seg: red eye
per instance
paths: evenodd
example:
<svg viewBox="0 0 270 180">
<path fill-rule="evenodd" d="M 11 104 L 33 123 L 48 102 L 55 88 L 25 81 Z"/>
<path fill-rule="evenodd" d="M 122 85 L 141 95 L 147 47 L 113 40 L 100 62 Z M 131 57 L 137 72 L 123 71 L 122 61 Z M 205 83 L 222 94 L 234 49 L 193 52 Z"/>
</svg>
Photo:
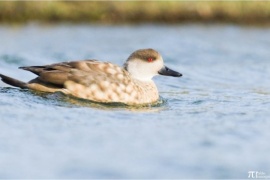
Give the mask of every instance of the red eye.
<svg viewBox="0 0 270 180">
<path fill-rule="evenodd" d="M 148 62 L 153 62 L 153 58 L 148 58 L 148 60 L 147 58 Z"/>
</svg>

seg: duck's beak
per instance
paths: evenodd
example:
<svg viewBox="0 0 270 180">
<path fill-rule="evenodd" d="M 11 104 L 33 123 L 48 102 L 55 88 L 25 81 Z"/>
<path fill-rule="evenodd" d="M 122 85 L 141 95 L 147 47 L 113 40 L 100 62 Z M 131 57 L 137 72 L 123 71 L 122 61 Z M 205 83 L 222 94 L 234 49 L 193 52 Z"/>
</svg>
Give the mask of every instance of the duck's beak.
<svg viewBox="0 0 270 180">
<path fill-rule="evenodd" d="M 169 68 L 165 66 L 160 70 L 157 72 L 161 75 L 170 76 L 177 77 L 181 77 L 182 75 L 182 74 L 173 70 L 172 70 Z"/>
</svg>

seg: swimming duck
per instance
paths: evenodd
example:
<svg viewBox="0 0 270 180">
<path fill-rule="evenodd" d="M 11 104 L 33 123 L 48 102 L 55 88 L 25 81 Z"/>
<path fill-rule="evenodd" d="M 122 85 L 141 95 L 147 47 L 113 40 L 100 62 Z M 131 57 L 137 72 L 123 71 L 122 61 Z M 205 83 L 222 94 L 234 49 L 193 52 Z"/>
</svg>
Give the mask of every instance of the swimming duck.
<svg viewBox="0 0 270 180">
<path fill-rule="evenodd" d="M 156 86 L 152 79 L 155 75 L 161 75 L 179 77 L 183 74 L 172 70 L 165 66 L 164 65 L 162 56 L 155 49 L 141 49 L 132 53 L 125 62 L 123 68 L 108 62 L 103 62 L 95 60 L 86 60 L 65 62 L 41 66 L 20 67 L 20 69 L 29 71 L 37 75 L 38 77 L 26 83 L 1 74 L 2 81 L 12 86 L 39 91 L 48 92 L 60 92 L 80 98 L 103 103 L 119 102 L 129 105 L 136 105 L 154 103 L 159 99 L 159 94 Z"/>
</svg>

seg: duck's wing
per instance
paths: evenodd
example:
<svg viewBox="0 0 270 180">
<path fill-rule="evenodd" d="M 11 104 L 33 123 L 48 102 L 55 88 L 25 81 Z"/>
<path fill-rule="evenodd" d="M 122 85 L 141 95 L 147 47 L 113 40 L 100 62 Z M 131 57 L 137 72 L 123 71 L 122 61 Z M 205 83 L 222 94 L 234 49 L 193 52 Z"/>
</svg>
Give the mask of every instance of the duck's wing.
<svg viewBox="0 0 270 180">
<path fill-rule="evenodd" d="M 128 72 L 122 68 L 114 64 L 95 61 L 87 61 L 78 64 L 73 62 L 72 65 L 74 67 L 68 76 L 68 80 L 64 82 L 64 86 L 68 91 L 69 93 L 77 97 L 81 98 L 88 99 L 100 102 L 124 102 L 128 99 L 133 100 L 137 94 L 134 90 L 135 90 L 135 85 L 132 80 Z"/>
<path fill-rule="evenodd" d="M 38 79 L 44 82 L 49 83 L 56 85 L 64 86 L 66 81 L 73 81 L 85 85 L 90 85 L 94 81 L 99 81 L 105 79 L 113 81 L 117 81 L 122 80 L 127 72 L 120 67 L 116 65 L 106 62 L 102 62 L 94 60 L 85 60 L 83 61 L 77 61 L 65 62 L 48 65 L 40 66 L 36 66 L 20 67 L 20 69 L 26 70 L 38 75 Z"/>
<path fill-rule="evenodd" d="M 29 87 L 32 89 L 51 92 L 57 91 L 61 91 L 68 94 L 71 94 L 77 97 L 82 98 L 104 102 L 111 101 L 118 102 L 130 95 L 134 89 L 134 84 L 133 84 L 128 72 L 122 68 L 116 65 L 109 63 L 105 62 L 101 62 L 94 60 L 86 60 L 80 61 L 65 62 L 49 65 L 44 66 L 40 66 L 20 67 L 22 69 L 32 72 L 39 77 L 29 82 Z"/>
<path fill-rule="evenodd" d="M 53 85 L 63 86 L 64 83 L 68 78 L 69 73 L 72 68 L 69 64 L 64 62 L 65 63 L 60 63 L 48 65 L 40 66 L 36 66 L 20 67 L 20 69 L 26 70 L 31 72 L 37 75 L 38 76 L 37 79 L 45 83 L 49 83 Z M 28 82 L 31 83 L 31 82 L 32 81 Z"/>
</svg>

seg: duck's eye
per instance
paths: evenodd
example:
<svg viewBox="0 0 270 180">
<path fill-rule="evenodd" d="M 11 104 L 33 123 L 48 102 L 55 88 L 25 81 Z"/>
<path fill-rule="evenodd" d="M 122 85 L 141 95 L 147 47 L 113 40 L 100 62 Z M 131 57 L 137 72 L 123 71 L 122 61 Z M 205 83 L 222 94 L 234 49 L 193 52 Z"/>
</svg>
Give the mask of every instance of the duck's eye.
<svg viewBox="0 0 270 180">
<path fill-rule="evenodd" d="M 153 58 L 148 58 L 147 61 L 149 62 L 153 62 Z"/>
</svg>

